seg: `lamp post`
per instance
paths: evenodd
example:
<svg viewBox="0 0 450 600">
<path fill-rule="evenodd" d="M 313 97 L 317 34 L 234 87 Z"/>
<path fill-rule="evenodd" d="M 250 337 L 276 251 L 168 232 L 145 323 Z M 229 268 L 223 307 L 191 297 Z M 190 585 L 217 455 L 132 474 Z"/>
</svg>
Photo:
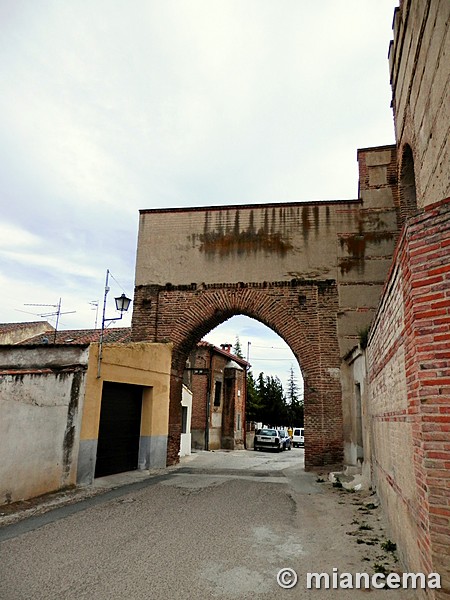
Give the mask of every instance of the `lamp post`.
<svg viewBox="0 0 450 600">
<path fill-rule="evenodd" d="M 115 298 L 116 310 L 120 312 L 120 316 L 113 318 L 105 318 L 106 310 L 107 295 L 110 290 L 109 283 L 109 278 L 110 272 L 107 268 L 106 275 L 106 280 L 105 285 L 101 329 L 99 341 L 98 360 L 98 365 L 97 378 L 100 378 L 102 355 L 104 333 L 105 323 L 122 319 L 124 312 L 128 311 L 131 300 L 123 292 L 121 296 Z"/>
</svg>

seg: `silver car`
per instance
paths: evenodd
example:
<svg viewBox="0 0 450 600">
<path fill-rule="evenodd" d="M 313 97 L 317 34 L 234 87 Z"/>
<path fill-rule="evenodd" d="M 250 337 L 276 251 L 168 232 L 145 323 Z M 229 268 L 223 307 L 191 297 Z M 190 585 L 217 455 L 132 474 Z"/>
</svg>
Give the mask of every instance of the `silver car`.
<svg viewBox="0 0 450 600">
<path fill-rule="evenodd" d="M 267 449 L 271 449 L 279 452 L 283 450 L 283 444 L 282 440 L 280 436 L 280 432 L 275 429 L 267 428 L 263 428 L 255 432 L 254 449 L 255 451 Z"/>
</svg>

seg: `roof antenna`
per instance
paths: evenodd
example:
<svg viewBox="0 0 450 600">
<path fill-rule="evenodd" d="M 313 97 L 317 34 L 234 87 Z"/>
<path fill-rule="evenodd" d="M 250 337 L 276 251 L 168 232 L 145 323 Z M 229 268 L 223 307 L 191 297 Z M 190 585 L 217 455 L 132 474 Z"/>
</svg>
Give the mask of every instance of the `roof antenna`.
<svg viewBox="0 0 450 600">
<path fill-rule="evenodd" d="M 44 314 L 34 313 L 42 318 L 48 318 L 46 317 L 56 316 L 56 321 L 53 340 L 53 344 L 55 344 L 59 321 L 60 314 L 72 314 L 76 312 L 76 311 L 61 312 L 61 299 L 60 297 L 58 304 L 23 304 L 26 306 L 32 306 L 51 307 L 55 308 L 57 312 L 42 313 Z"/>
</svg>

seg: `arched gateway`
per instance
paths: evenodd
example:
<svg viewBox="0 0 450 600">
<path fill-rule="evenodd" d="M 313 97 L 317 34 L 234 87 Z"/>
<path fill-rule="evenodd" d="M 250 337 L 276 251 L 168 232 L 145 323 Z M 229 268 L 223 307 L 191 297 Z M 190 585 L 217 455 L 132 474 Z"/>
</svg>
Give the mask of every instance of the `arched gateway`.
<svg viewBox="0 0 450 600">
<path fill-rule="evenodd" d="M 394 205 L 395 199 L 391 184 L 375 185 L 360 179 L 361 200 L 345 201 L 210 207 L 204 208 L 142 210 L 140 218 L 132 331 L 133 339 L 173 343 L 168 452 L 168 464 L 178 461 L 181 426 L 181 403 L 182 379 L 187 357 L 197 342 L 214 327 L 236 314 L 243 314 L 256 319 L 268 326 L 286 341 L 298 360 L 305 380 L 305 426 L 308 442 L 305 451 L 305 467 L 310 467 L 342 463 L 346 433 L 345 409 L 340 372 L 341 359 L 358 341 L 358 335 L 368 324 L 376 307 L 391 259 L 397 230 L 397 213 Z M 391 146 L 359 152 L 360 175 L 368 161 L 376 161 L 385 171 L 395 163 L 395 149 Z"/>
</svg>

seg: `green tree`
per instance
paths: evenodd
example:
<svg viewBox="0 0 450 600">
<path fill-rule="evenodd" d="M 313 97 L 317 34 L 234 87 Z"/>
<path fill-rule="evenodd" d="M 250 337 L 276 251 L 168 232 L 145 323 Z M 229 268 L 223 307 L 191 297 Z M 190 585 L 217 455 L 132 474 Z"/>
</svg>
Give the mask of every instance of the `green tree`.
<svg viewBox="0 0 450 600">
<path fill-rule="evenodd" d="M 244 358 L 241 345 L 240 343 L 239 336 L 236 336 L 236 338 L 235 343 L 232 350 L 234 355 L 242 359 L 244 359 Z"/>
<path fill-rule="evenodd" d="M 300 396 L 299 388 L 294 371 L 293 366 L 291 366 L 287 392 L 287 400 L 288 420 L 290 425 L 304 427 L 304 402 L 303 397 Z"/>
<path fill-rule="evenodd" d="M 248 421 L 261 422 L 268 426 L 277 427 L 289 425 L 290 420 L 290 406 L 286 400 L 282 384 L 278 377 L 266 376 L 261 372 L 256 380 L 250 370 L 247 375 L 247 403 L 246 416 Z"/>
<path fill-rule="evenodd" d="M 252 421 L 257 422 L 261 420 L 260 417 L 262 406 L 256 381 L 251 370 L 247 371 L 247 387 L 246 410 L 246 421 Z"/>
<path fill-rule="evenodd" d="M 286 403 L 282 383 L 278 377 L 269 376 L 265 377 L 263 373 L 260 373 L 257 386 L 262 405 L 261 414 L 261 421 L 266 424 L 273 427 L 285 425 L 288 417 L 286 407 Z"/>
<path fill-rule="evenodd" d="M 299 387 L 296 380 L 293 366 L 291 365 L 286 396 L 287 402 L 290 404 L 294 403 L 299 400 Z"/>
</svg>

